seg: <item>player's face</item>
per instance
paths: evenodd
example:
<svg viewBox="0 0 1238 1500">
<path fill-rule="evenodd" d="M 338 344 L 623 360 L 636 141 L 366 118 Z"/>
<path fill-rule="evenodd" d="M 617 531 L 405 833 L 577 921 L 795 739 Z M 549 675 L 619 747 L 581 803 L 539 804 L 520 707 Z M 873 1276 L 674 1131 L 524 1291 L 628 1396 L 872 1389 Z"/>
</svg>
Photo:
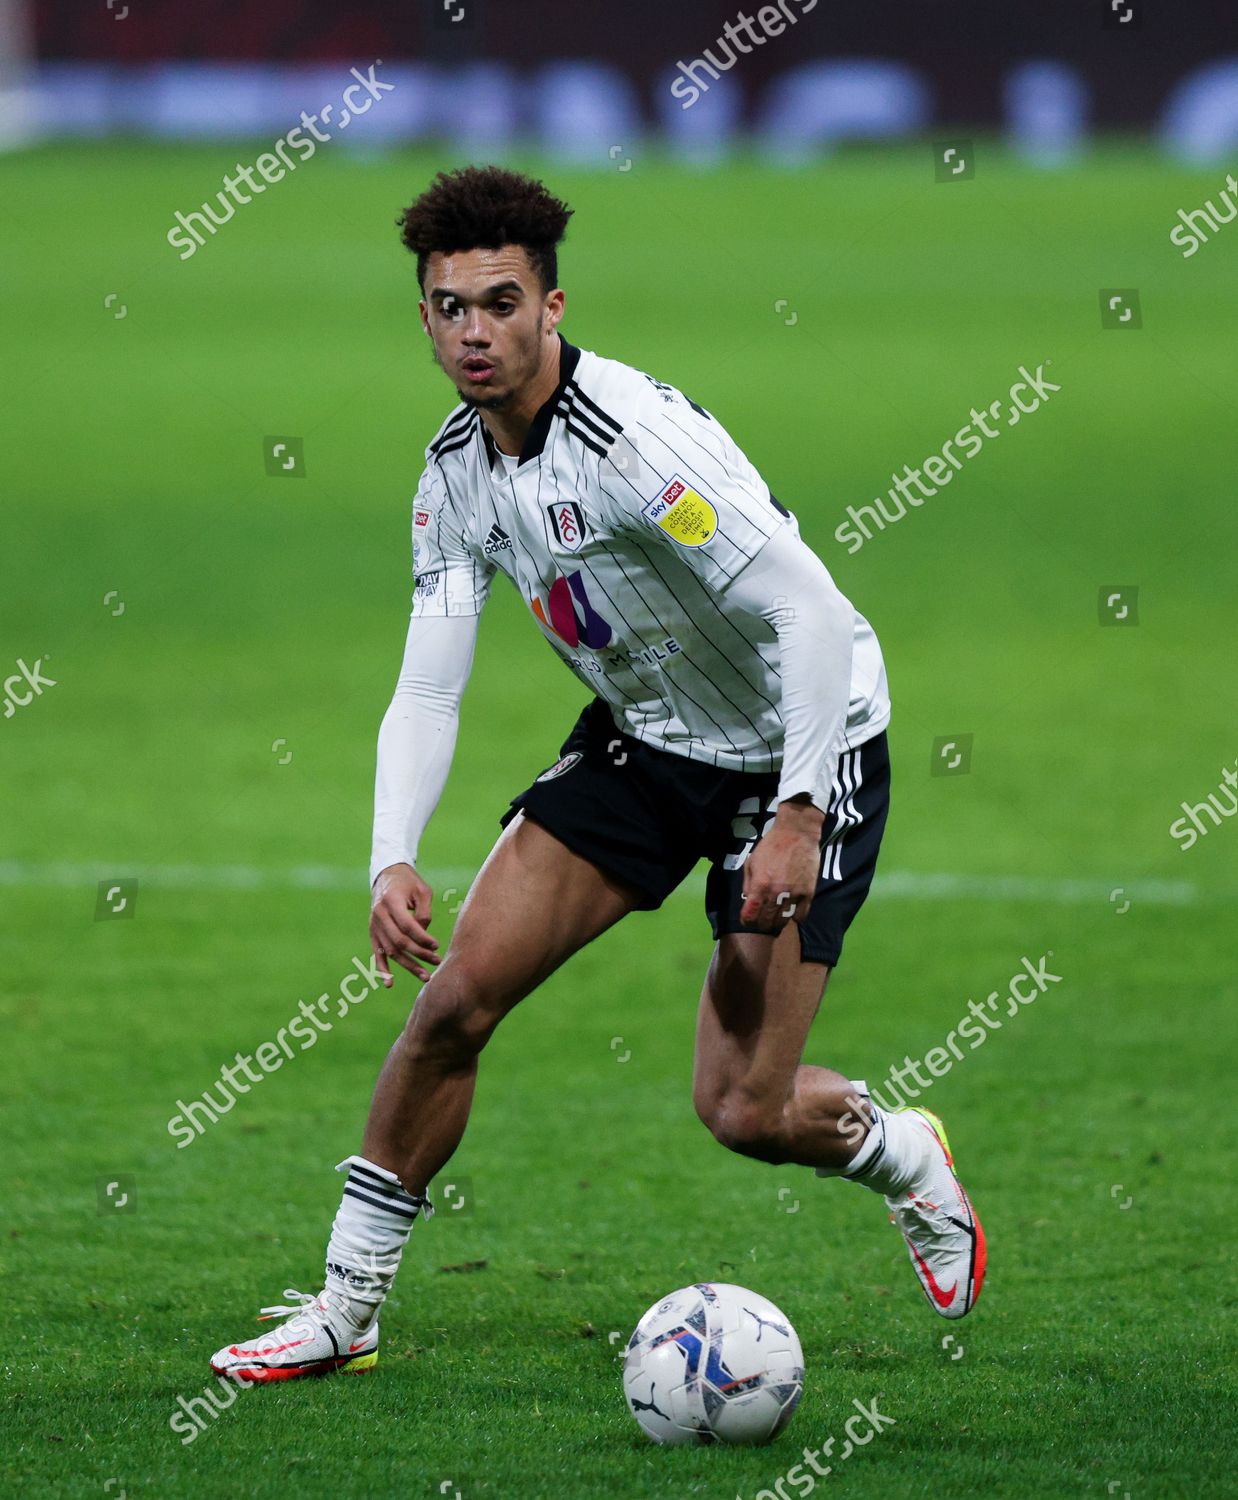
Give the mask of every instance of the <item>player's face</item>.
<svg viewBox="0 0 1238 1500">
<path fill-rule="evenodd" d="M 537 377 L 563 311 L 563 293 L 559 289 L 545 294 L 525 250 L 517 245 L 431 255 L 426 266 L 425 299 L 420 303 L 423 328 L 432 340 L 435 358 L 466 403 L 498 412 L 518 401 L 521 391 Z"/>
</svg>

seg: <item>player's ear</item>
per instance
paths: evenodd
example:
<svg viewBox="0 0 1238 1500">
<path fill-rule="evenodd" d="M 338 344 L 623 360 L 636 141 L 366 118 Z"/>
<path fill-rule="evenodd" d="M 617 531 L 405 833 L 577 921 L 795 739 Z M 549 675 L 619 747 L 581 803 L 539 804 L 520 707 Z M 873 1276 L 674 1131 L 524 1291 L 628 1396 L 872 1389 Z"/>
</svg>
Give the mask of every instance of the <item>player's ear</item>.
<svg viewBox="0 0 1238 1500">
<path fill-rule="evenodd" d="M 564 315 L 565 301 L 565 294 L 562 289 L 555 289 L 547 295 L 544 306 L 548 331 L 553 334 Z"/>
<path fill-rule="evenodd" d="M 428 305 L 424 299 L 419 302 L 419 310 L 422 328 L 427 337 L 432 337 L 428 319 Z"/>
</svg>

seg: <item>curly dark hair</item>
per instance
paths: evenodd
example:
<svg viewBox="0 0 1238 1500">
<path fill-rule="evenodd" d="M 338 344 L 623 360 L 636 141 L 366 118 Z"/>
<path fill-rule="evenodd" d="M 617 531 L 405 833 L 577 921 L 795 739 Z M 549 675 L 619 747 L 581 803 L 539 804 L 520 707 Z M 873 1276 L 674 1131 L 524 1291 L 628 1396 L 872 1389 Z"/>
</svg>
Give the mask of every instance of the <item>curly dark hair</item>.
<svg viewBox="0 0 1238 1500">
<path fill-rule="evenodd" d="M 558 286 L 557 245 L 562 241 L 573 210 L 551 194 L 540 180 L 494 166 L 468 167 L 451 172 L 439 172 L 430 187 L 405 210 L 397 222 L 404 246 L 417 256 L 417 280 L 424 289 L 427 262 L 431 253 L 518 245 L 524 248 L 545 292 Z"/>
</svg>

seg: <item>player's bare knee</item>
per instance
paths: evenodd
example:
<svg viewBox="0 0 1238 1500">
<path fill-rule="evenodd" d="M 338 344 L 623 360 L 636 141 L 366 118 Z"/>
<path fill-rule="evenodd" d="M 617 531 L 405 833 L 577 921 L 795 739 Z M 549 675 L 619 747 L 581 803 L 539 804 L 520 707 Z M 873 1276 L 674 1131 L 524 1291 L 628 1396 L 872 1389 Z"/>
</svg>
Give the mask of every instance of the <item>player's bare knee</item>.
<svg viewBox="0 0 1238 1500">
<path fill-rule="evenodd" d="M 767 1102 L 746 1094 L 726 1094 L 702 1118 L 720 1144 L 737 1153 L 774 1164 L 788 1161 L 782 1130 L 781 1109 L 774 1110 Z"/>
<path fill-rule="evenodd" d="M 698 1074 L 693 1080 L 692 1099 L 694 1109 L 699 1120 L 712 1131 L 714 1118 L 720 1106 L 725 1091 L 720 1085 Z"/>
<path fill-rule="evenodd" d="M 493 1008 L 493 996 L 466 964 L 456 963 L 435 973 L 420 995 L 404 1031 L 402 1042 L 407 1049 L 421 1057 L 432 1057 L 441 1063 L 464 1065 L 473 1060 L 484 1047 L 498 1024 L 501 1014 Z"/>
</svg>

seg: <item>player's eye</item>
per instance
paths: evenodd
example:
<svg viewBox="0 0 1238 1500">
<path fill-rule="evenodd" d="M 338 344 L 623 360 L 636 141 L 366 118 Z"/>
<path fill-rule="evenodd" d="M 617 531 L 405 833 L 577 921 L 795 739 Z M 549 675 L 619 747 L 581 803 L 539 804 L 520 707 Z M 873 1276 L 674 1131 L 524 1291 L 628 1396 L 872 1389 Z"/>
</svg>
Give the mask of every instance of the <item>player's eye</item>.
<svg viewBox="0 0 1238 1500">
<path fill-rule="evenodd" d="M 501 316 L 506 316 L 515 310 L 515 303 L 509 299 L 501 299 L 493 305 L 493 310 Z"/>
</svg>

